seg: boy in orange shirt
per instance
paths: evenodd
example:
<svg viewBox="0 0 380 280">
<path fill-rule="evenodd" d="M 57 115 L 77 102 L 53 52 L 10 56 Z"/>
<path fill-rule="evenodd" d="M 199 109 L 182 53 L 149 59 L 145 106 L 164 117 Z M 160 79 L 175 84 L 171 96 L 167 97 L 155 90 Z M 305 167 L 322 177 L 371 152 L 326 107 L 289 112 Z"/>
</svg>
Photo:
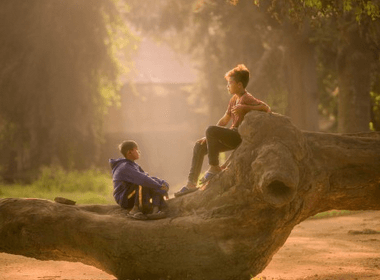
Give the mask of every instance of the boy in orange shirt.
<svg viewBox="0 0 380 280">
<path fill-rule="evenodd" d="M 215 126 L 208 127 L 206 131 L 206 137 L 198 140 L 194 146 L 192 162 L 187 184 L 181 188 L 181 190 L 174 195 L 177 197 L 197 190 L 197 181 L 202 167 L 204 156 L 208 153 L 209 167 L 203 178 L 199 181 L 203 185 L 222 170 L 219 164 L 219 153 L 235 149 L 239 146 L 242 140 L 238 132 L 238 128 L 247 113 L 252 110 L 271 112 L 270 107 L 262 101 L 254 97 L 246 91 L 246 87 L 249 81 L 249 71 L 244 64 L 240 64 L 225 74 L 225 78 L 227 81 L 227 88 L 232 96 L 230 100 L 226 111 L 224 115 Z M 224 127 L 232 120 L 232 125 L 228 128 Z"/>
</svg>

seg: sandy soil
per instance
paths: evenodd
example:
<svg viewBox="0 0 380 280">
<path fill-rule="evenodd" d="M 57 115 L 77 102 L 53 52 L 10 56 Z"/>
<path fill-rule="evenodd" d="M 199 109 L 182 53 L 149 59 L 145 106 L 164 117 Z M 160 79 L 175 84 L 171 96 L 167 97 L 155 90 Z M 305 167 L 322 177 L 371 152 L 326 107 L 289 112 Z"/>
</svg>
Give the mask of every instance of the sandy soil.
<svg viewBox="0 0 380 280">
<path fill-rule="evenodd" d="M 365 279 L 376 280 L 380 279 L 380 211 L 373 212 L 362 212 L 354 215 L 322 219 L 307 220 L 295 227 L 285 245 L 280 249 L 266 269 L 253 279 L 260 280 L 359 280 Z M 114 277 L 92 267 L 77 263 L 43 261 L 7 254 L 0 254 L 0 280 L 114 280 Z"/>
</svg>

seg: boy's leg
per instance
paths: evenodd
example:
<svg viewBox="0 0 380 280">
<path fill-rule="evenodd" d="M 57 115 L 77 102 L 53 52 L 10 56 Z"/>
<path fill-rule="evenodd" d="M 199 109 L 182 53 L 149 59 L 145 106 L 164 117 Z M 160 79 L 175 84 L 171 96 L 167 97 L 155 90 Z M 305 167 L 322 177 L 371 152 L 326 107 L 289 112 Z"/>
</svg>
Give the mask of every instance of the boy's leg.
<svg viewBox="0 0 380 280">
<path fill-rule="evenodd" d="M 155 190 L 143 187 L 142 188 L 142 195 L 143 213 L 147 213 L 151 212 L 156 213 L 167 208 L 167 205 L 162 194 L 156 192 Z"/>
<path fill-rule="evenodd" d="M 147 214 L 148 219 L 159 219 L 166 218 L 166 213 L 163 211 L 166 205 L 162 194 L 158 193 L 153 190 L 150 190 L 150 194 L 152 199 L 152 209 L 151 214 Z"/>
<path fill-rule="evenodd" d="M 198 181 L 199 176 L 201 172 L 204 157 L 207 153 L 207 146 L 206 142 L 202 143 L 202 144 L 197 142 L 194 147 L 193 152 L 192 162 L 190 170 L 188 177 L 188 184 L 191 184 L 192 186 L 196 186 Z"/>
<path fill-rule="evenodd" d="M 152 194 L 152 201 L 153 211 L 152 209 L 153 214 L 157 213 L 161 210 L 162 210 L 163 206 L 166 205 L 166 204 L 162 195 L 158 193 L 154 192 Z"/>
<path fill-rule="evenodd" d="M 199 176 L 202 168 L 204 157 L 207 153 L 207 144 L 206 142 L 200 143 L 201 142 L 196 142 L 194 146 L 193 153 L 192 162 L 188 178 L 187 184 L 180 189 L 179 191 L 174 194 L 175 198 L 192 192 L 197 190 L 197 185 Z"/>
<path fill-rule="evenodd" d="M 206 131 L 207 146 L 209 162 L 210 166 L 219 167 L 219 153 L 225 151 L 233 150 L 239 146 L 242 140 L 238 132 L 234 130 L 222 127 L 216 126 L 210 126 Z"/>
<path fill-rule="evenodd" d="M 135 193 L 133 201 L 133 207 L 130 212 L 131 215 L 132 213 L 132 215 L 136 213 L 142 212 L 142 211 L 139 206 L 140 202 L 139 204 L 139 186 L 135 187 Z"/>
<path fill-rule="evenodd" d="M 120 205 L 122 208 L 129 209 L 133 208 L 136 205 L 138 206 L 138 203 L 136 204 L 137 199 L 136 192 L 137 194 L 137 188 L 133 186 L 129 186 L 126 190 L 123 197 L 122 202 L 121 200 Z"/>
<path fill-rule="evenodd" d="M 139 207 L 139 194 L 138 196 L 139 191 L 139 187 L 133 187 L 131 186 L 127 191 L 122 202 L 121 206 L 128 209 L 133 208 L 129 211 L 128 216 L 134 219 L 144 220 L 148 218 L 142 213 L 142 212 Z"/>
<path fill-rule="evenodd" d="M 140 210 L 145 214 L 151 211 L 152 207 L 151 198 L 152 198 L 153 190 L 150 189 L 145 187 L 141 187 L 141 190 L 137 195 L 138 204 L 140 205 Z"/>
</svg>

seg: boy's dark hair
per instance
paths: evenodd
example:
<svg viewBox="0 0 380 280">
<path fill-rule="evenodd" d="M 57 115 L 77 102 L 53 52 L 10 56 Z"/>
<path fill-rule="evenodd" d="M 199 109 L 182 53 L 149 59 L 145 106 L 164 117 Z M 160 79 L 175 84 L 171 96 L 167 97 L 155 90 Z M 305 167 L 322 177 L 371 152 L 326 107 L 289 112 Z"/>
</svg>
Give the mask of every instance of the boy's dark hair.
<svg viewBox="0 0 380 280">
<path fill-rule="evenodd" d="M 132 140 L 125 140 L 119 145 L 119 149 L 121 153 L 125 158 L 127 153 L 127 152 L 134 149 L 135 148 L 139 147 L 138 146 L 136 142 Z"/>
<path fill-rule="evenodd" d="M 226 73 L 225 75 L 225 79 L 228 80 L 228 78 L 231 78 L 238 83 L 240 81 L 245 89 L 249 81 L 250 74 L 248 68 L 243 64 L 239 64 L 234 68 Z"/>
</svg>

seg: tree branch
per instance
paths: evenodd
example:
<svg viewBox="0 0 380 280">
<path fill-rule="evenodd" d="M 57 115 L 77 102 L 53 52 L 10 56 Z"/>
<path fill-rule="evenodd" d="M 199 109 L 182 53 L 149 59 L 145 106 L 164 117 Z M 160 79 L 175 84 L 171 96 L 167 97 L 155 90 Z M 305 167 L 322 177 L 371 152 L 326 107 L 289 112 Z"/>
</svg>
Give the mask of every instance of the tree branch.
<svg viewBox="0 0 380 280">
<path fill-rule="evenodd" d="M 170 209 L 169 218 L 155 221 L 139 221 L 126 218 L 126 211 L 115 205 L 64 205 L 41 199 L 0 199 L 0 251 L 42 259 L 78 261 L 97 267 L 116 276 L 119 280 L 130 279 L 246 279 L 261 272 L 267 265 L 272 257 L 285 242 L 294 226 L 314 214 L 332 209 L 367 210 L 380 209 L 380 137 L 379 133 L 343 135 L 303 132 L 294 127 L 287 118 L 280 115 L 257 112 L 249 112 L 239 130 L 244 142 L 233 152 L 229 168 L 214 177 L 205 189 L 168 201 Z"/>
</svg>

